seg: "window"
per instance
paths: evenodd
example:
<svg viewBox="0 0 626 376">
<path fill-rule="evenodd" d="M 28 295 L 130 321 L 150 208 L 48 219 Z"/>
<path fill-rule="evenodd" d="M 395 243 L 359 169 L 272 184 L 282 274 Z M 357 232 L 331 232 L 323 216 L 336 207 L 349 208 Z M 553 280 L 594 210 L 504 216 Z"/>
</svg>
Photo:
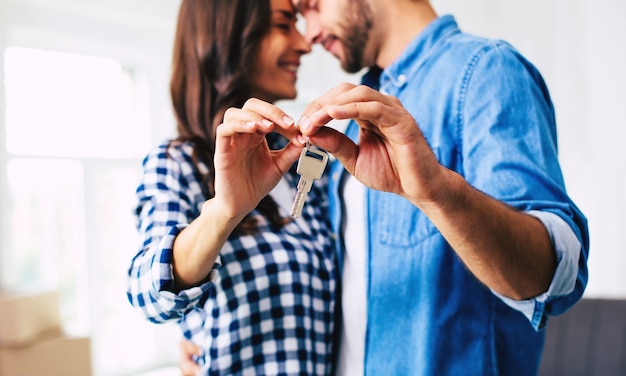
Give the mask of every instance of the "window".
<svg viewBox="0 0 626 376">
<path fill-rule="evenodd" d="M 3 235 L 7 251 L 0 252 L 0 285 L 14 290 L 56 289 L 60 291 L 64 329 L 71 335 L 91 335 L 94 368 L 97 375 L 121 375 L 159 363 L 156 339 L 161 332 L 133 311 L 125 297 L 126 270 L 138 244 L 132 212 L 141 159 L 150 142 L 147 100 L 139 94 L 147 92 L 134 72 L 113 59 L 12 46 L 4 51 L 6 114 L 6 182 L 9 206 L 1 211 L 8 225 Z M 179 333 L 173 333 L 171 343 L 176 348 Z"/>
</svg>

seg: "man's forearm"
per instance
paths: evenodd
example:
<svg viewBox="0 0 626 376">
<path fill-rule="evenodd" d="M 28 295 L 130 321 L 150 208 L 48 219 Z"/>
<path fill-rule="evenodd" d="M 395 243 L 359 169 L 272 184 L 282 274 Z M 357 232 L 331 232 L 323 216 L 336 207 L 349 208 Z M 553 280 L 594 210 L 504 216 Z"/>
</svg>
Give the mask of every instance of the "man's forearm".
<svg viewBox="0 0 626 376">
<path fill-rule="evenodd" d="M 518 300 L 531 298 L 547 291 L 552 280 L 557 263 L 549 233 L 538 219 L 494 199 L 470 186 L 460 175 L 448 170 L 445 177 L 446 183 L 435 200 L 427 203 L 421 202 L 419 206 L 435 225 L 471 272 L 488 287 L 505 296 Z"/>
</svg>

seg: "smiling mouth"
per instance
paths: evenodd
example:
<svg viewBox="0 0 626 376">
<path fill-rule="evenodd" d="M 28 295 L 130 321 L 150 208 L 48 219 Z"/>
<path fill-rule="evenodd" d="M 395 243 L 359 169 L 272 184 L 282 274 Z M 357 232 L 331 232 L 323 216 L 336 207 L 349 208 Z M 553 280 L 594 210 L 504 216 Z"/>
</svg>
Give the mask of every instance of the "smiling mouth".
<svg viewBox="0 0 626 376">
<path fill-rule="evenodd" d="M 283 63 L 279 63 L 280 68 L 294 75 L 295 76 L 297 76 L 298 68 L 299 70 L 300 65 L 299 63 L 289 62 L 281 62 Z"/>
<path fill-rule="evenodd" d="M 299 65 L 295 64 L 282 64 L 282 67 L 287 70 L 292 72 L 297 73 L 298 69 L 299 69 Z"/>
</svg>

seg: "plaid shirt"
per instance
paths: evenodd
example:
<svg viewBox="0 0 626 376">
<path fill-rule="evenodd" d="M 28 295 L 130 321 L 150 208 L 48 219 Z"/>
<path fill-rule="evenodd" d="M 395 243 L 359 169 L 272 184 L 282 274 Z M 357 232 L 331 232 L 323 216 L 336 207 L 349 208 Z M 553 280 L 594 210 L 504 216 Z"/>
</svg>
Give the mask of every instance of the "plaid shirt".
<svg viewBox="0 0 626 376">
<path fill-rule="evenodd" d="M 255 211 L 259 226 L 258 234 L 229 237 L 211 273 L 201 285 L 182 291 L 175 291 L 172 270 L 172 247 L 176 235 L 199 215 L 202 205 L 207 199 L 199 172 L 192 162 L 192 147 L 190 143 L 166 142 L 149 153 L 143 163 L 143 175 L 137 191 L 138 204 L 136 210 L 142 245 L 132 262 L 128 272 L 128 299 L 134 307 L 152 322 L 178 321 L 185 337 L 197 344 L 205 353 L 197 359 L 207 375 L 255 374 L 288 375 L 314 374 L 323 375 L 330 373 L 336 284 L 334 252 L 328 220 L 326 186 L 324 178 L 314 183 L 300 218 L 292 221 L 279 230 L 272 229 L 265 218 Z M 293 168 L 284 177 L 294 195 L 298 177 Z M 288 216 L 287 211 L 279 207 L 284 218 Z"/>
</svg>

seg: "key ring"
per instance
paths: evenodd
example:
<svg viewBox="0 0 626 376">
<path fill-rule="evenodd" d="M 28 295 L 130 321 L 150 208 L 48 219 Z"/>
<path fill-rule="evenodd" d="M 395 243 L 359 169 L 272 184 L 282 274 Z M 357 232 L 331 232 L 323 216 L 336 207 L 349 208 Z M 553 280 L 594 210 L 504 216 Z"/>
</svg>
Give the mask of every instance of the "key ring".
<svg viewBox="0 0 626 376">
<path fill-rule="evenodd" d="M 310 145 L 310 140 L 309 136 L 306 136 L 306 142 L 305 147 L 306 149 L 310 149 L 311 143 Z"/>
</svg>

